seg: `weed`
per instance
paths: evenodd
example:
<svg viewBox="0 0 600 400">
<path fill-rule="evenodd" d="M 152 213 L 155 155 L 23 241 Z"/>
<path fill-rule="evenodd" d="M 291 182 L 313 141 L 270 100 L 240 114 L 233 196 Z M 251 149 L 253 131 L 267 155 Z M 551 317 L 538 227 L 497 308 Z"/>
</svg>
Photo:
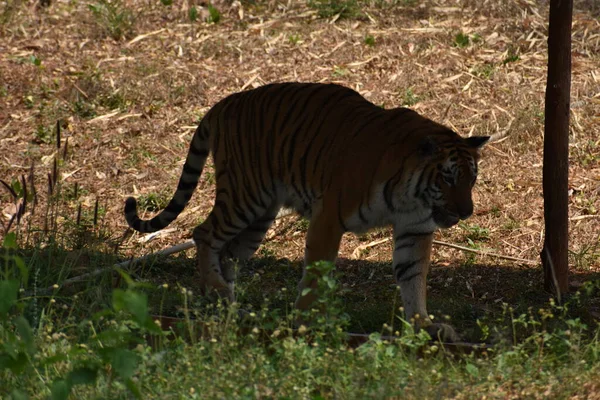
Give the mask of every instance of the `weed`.
<svg viewBox="0 0 600 400">
<path fill-rule="evenodd" d="M 600 242 L 597 238 L 596 240 L 590 243 L 586 243 L 581 246 L 578 251 L 573 250 L 569 250 L 569 255 L 571 256 L 574 265 L 576 269 L 585 270 L 589 270 L 591 266 L 596 265 L 600 257 Z"/>
<path fill-rule="evenodd" d="M 517 220 L 511 217 L 509 217 L 508 221 L 503 224 L 502 228 L 509 231 L 515 230 L 520 228 L 520 222 Z"/>
<path fill-rule="evenodd" d="M 375 40 L 374 36 L 370 35 L 367 34 L 364 39 L 364 41 L 365 45 L 370 46 L 374 46 L 375 44 Z"/>
<path fill-rule="evenodd" d="M 35 142 L 40 143 L 49 144 L 53 142 L 54 136 L 52 128 L 44 125 L 38 125 L 34 134 L 35 138 Z"/>
<path fill-rule="evenodd" d="M 216 8 L 210 4 L 208 6 L 209 15 L 207 17 L 207 22 L 210 23 L 218 23 L 221 19 L 221 15 L 217 8 Z"/>
<path fill-rule="evenodd" d="M 454 36 L 454 45 L 457 47 L 461 47 L 461 48 L 469 46 L 470 40 L 468 35 L 461 32 L 460 32 Z"/>
<path fill-rule="evenodd" d="M 138 200 L 138 207 L 143 210 L 150 212 L 156 212 L 163 209 L 167 206 L 169 200 L 169 196 L 165 193 L 158 194 L 156 193 L 151 193 L 139 196 Z"/>
<path fill-rule="evenodd" d="M 348 19 L 356 18 L 362 15 L 359 4 L 358 4 L 357 0 L 309 0 L 309 6 L 317 10 L 319 17 L 324 18 L 330 18 L 339 15 L 339 18 Z"/>
<path fill-rule="evenodd" d="M 465 231 L 465 240 L 469 240 L 473 242 L 478 241 L 489 241 L 489 229 L 480 227 L 479 225 L 470 225 L 463 222 L 459 222 L 459 227 Z"/>
<path fill-rule="evenodd" d="M 500 208 L 496 205 L 495 205 L 491 208 L 490 212 L 495 218 L 499 218 L 501 216 L 501 212 Z"/>
<path fill-rule="evenodd" d="M 101 96 L 98 100 L 98 104 L 111 110 L 123 110 L 127 108 L 129 103 L 123 94 L 119 91 L 116 91 L 106 96 Z"/>
<path fill-rule="evenodd" d="M 134 17 L 133 12 L 122 3 L 121 0 L 99 0 L 95 3 L 89 4 L 88 7 L 92 14 L 97 25 L 101 30 L 103 34 L 107 35 L 115 40 L 119 40 L 130 37 L 133 33 L 134 29 Z"/>
<path fill-rule="evenodd" d="M 31 56 L 30 54 L 28 61 L 32 64 L 39 67 L 42 65 L 42 60 L 38 57 L 36 55 L 32 54 Z"/>
<path fill-rule="evenodd" d="M 297 45 L 297 44 L 301 43 L 301 36 L 298 34 L 293 34 L 288 37 L 289 42 L 293 45 Z"/>
<path fill-rule="evenodd" d="M 418 96 L 415 95 L 412 89 L 413 88 L 407 88 L 402 96 L 402 105 L 405 106 L 409 107 L 415 105 L 420 100 Z"/>
<path fill-rule="evenodd" d="M 198 11 L 196 7 L 194 6 L 192 6 L 188 11 L 188 19 L 193 23 L 197 21 L 198 15 Z"/>
<path fill-rule="evenodd" d="M 34 97 L 31 95 L 27 95 L 23 97 L 23 103 L 27 109 L 33 109 L 35 105 Z"/>
<path fill-rule="evenodd" d="M 296 221 L 294 225 L 296 230 L 299 231 L 306 232 L 308 229 L 310 224 L 310 220 L 306 218 L 302 217 Z"/>
<path fill-rule="evenodd" d="M 341 77 L 345 76 L 349 74 L 349 70 L 341 67 L 335 66 L 333 72 L 333 76 L 336 77 Z"/>
<path fill-rule="evenodd" d="M 81 99 L 78 99 L 73 103 L 72 110 L 75 114 L 81 118 L 88 119 L 95 117 L 97 114 L 94 105 Z"/>
<path fill-rule="evenodd" d="M 475 75 L 479 77 L 485 79 L 491 79 L 495 71 L 495 68 L 494 64 L 490 63 L 486 63 L 484 64 L 478 65 L 472 68 L 471 72 Z"/>
<path fill-rule="evenodd" d="M 518 53 L 518 49 L 517 49 L 512 46 L 510 46 L 506 53 L 506 56 L 502 62 L 503 66 L 504 65 L 518 61 L 520 58 Z"/>
</svg>

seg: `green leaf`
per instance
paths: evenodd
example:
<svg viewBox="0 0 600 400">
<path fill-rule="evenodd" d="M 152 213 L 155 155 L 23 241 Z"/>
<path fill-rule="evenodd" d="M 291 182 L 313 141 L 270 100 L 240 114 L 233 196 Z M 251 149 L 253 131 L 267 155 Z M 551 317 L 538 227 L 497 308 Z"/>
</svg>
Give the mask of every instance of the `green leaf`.
<svg viewBox="0 0 600 400">
<path fill-rule="evenodd" d="M 8 313 L 11 307 L 16 303 L 19 286 L 19 282 L 16 280 L 4 280 L 0 282 L 0 318 Z"/>
<path fill-rule="evenodd" d="M 67 380 L 71 386 L 78 385 L 82 385 L 91 384 L 95 383 L 98 374 L 98 370 L 93 368 L 87 367 L 81 367 L 75 369 L 68 374 Z"/>
<path fill-rule="evenodd" d="M 137 283 L 132 279 L 130 275 L 121 268 L 115 268 L 115 269 L 121 276 L 125 281 L 128 287 L 128 288 L 132 288 L 136 287 Z"/>
<path fill-rule="evenodd" d="M 209 16 L 207 19 L 209 23 L 218 23 L 220 20 L 221 16 L 219 11 L 215 7 L 210 4 L 208 6 Z"/>
<path fill-rule="evenodd" d="M 129 350 L 125 349 L 115 349 L 112 355 L 112 360 L 111 364 L 117 374 L 124 379 L 128 379 L 132 377 L 135 370 L 139 361 L 139 356 L 135 353 Z"/>
<path fill-rule="evenodd" d="M 62 353 L 49 357 L 45 358 L 41 360 L 40 361 L 40 366 L 48 366 L 54 364 L 58 362 L 66 361 L 68 358 L 66 354 Z"/>
<path fill-rule="evenodd" d="M 17 179 L 13 179 L 13 180 L 11 183 L 11 187 L 13 190 L 18 196 L 19 197 L 21 197 L 23 189 L 22 188 L 21 182 Z"/>
<path fill-rule="evenodd" d="M 21 257 L 17 256 L 13 256 L 13 259 L 21 274 L 21 279 L 25 287 L 27 285 L 28 277 L 28 269 L 27 269 L 25 264 Z"/>
<path fill-rule="evenodd" d="M 29 398 L 26 393 L 20 390 L 16 389 L 15 389 L 10 393 L 10 398 L 11 396 L 12 400 L 28 400 Z"/>
<path fill-rule="evenodd" d="M 3 241 L 3 247 L 6 249 L 15 249 L 17 248 L 16 235 L 14 232 L 9 232 L 5 237 Z"/>
<path fill-rule="evenodd" d="M 198 16 L 198 12 L 196 8 L 194 6 L 190 8 L 189 11 L 188 15 L 191 22 L 195 22 L 196 21 Z"/>
<path fill-rule="evenodd" d="M 53 382 L 51 389 L 51 400 L 67 400 L 70 392 L 70 388 L 68 384 L 65 380 L 58 380 Z"/>
<path fill-rule="evenodd" d="M 468 373 L 472 376 L 474 377 L 478 377 L 479 376 L 479 372 L 478 368 L 474 364 L 468 363 L 467 363 L 465 368 Z"/>
<path fill-rule="evenodd" d="M 312 289 L 310 288 L 304 288 L 301 293 L 301 296 L 305 296 L 310 293 Z"/>
<path fill-rule="evenodd" d="M 126 379 L 125 382 L 126 385 L 129 390 L 131 391 L 135 398 L 140 399 L 142 399 L 142 395 L 141 392 L 135 383 L 130 379 Z"/>
<path fill-rule="evenodd" d="M 147 297 L 145 294 L 130 290 L 124 291 L 116 288 L 113 292 L 113 306 L 117 311 L 122 310 L 128 311 L 140 325 L 143 325 L 148 318 L 148 312 Z"/>
<path fill-rule="evenodd" d="M 35 351 L 34 335 L 29 323 L 23 316 L 18 316 L 14 322 L 18 332 L 22 339 L 29 354 L 33 354 Z"/>
<path fill-rule="evenodd" d="M 19 352 L 16 358 L 12 358 L 3 361 L 8 361 L 5 366 L 11 370 L 15 375 L 22 373 L 25 369 L 27 365 L 28 361 L 28 356 L 23 352 Z"/>
</svg>

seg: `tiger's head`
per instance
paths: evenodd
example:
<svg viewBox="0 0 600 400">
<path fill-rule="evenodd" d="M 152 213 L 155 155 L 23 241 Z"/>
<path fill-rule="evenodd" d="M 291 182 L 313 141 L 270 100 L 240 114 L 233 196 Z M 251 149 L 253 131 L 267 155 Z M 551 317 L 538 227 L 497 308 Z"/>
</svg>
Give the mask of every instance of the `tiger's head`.
<svg viewBox="0 0 600 400">
<path fill-rule="evenodd" d="M 421 141 L 419 152 L 421 157 L 425 157 L 427 166 L 423 172 L 423 176 L 428 177 L 427 182 L 422 182 L 422 188 L 416 188 L 419 197 L 427 207 L 431 208 L 433 221 L 441 228 L 448 228 L 469 217 L 473 212 L 472 190 L 477 177 L 477 167 L 480 149 L 488 142 L 490 136 L 479 136 L 463 138 L 451 131 L 446 136 L 427 136 Z"/>
</svg>

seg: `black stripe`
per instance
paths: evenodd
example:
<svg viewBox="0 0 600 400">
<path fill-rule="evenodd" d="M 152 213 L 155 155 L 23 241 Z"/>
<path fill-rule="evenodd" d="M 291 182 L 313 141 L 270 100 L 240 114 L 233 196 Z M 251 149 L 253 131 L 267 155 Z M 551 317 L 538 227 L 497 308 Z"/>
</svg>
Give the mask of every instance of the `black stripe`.
<svg viewBox="0 0 600 400">
<path fill-rule="evenodd" d="M 355 130 L 353 135 L 351 137 L 355 138 L 361 133 L 363 129 L 369 126 L 376 120 L 381 118 L 386 115 L 384 110 L 378 108 L 374 110 L 373 110 L 371 116 L 365 116 L 366 120 Z"/>
<path fill-rule="evenodd" d="M 395 239 L 395 243 L 399 241 L 399 240 L 403 240 L 412 237 L 425 237 L 430 235 L 434 233 L 432 232 L 404 232 L 406 233 L 399 234 Z"/>
<path fill-rule="evenodd" d="M 338 197 L 338 216 L 339 222 L 345 233 L 346 231 L 347 233 L 348 229 L 344 223 L 341 213 L 342 198 L 341 191 Z"/>
<path fill-rule="evenodd" d="M 203 243 L 205 245 L 209 247 L 212 247 L 211 242 L 204 237 L 199 237 L 197 238 L 195 237 L 193 238 L 195 242 L 199 241 Z"/>
<path fill-rule="evenodd" d="M 399 263 L 394 266 L 394 270 L 395 276 L 397 281 L 399 281 L 404 274 L 413 267 L 417 265 L 421 260 L 422 259 L 417 259 L 417 260 L 406 262 Z"/>
<path fill-rule="evenodd" d="M 148 221 L 140 221 L 144 224 L 139 227 L 144 226 L 150 226 L 150 230 L 146 229 L 146 231 L 157 231 L 162 229 L 167 225 L 165 225 L 160 217 L 160 213 L 159 216 L 153 218 L 152 220 Z"/>
<path fill-rule="evenodd" d="M 327 140 L 321 145 L 316 157 L 313 163 L 313 175 L 315 175 L 321 158 L 324 154 L 328 154 L 331 148 L 334 144 L 337 138 L 340 133 L 347 134 L 347 130 L 343 127 L 339 126 L 335 132 L 335 134 L 331 134 L 327 136 Z M 354 112 L 351 117 L 344 120 L 345 126 L 351 126 L 355 119 L 362 118 L 362 114 L 358 112 Z M 332 107 L 339 106 L 339 103 L 347 97 L 346 95 L 340 99 L 336 99 L 336 102 L 331 101 Z M 323 119 L 323 121 L 326 121 L 329 113 L 330 113 L 329 108 L 324 108 L 324 106 L 321 110 L 322 112 L 326 111 L 327 113 Z M 352 92 L 352 93 L 356 95 L 356 92 Z M 322 182 L 323 178 L 324 174 L 322 174 Z M 319 130 L 322 129 L 320 125 Z M 361 97 L 362 100 L 366 101 Z M 315 135 L 313 139 L 316 137 Z M 323 188 L 323 182 L 322 185 Z"/>
<path fill-rule="evenodd" d="M 400 282 L 405 283 L 403 282 L 407 282 L 411 280 L 417 276 L 419 276 L 422 272 L 423 271 L 418 271 L 408 276 L 400 278 L 399 281 Z"/>
<path fill-rule="evenodd" d="M 186 162 L 183 167 L 183 172 L 194 175 L 194 176 L 198 176 L 201 174 L 202 170 L 201 166 L 195 166 L 189 163 L 189 160 L 186 160 Z"/>
<path fill-rule="evenodd" d="M 367 218 L 364 216 L 362 208 L 363 208 L 363 204 L 362 202 L 358 209 L 358 211 L 359 219 L 365 224 L 369 223 L 368 222 Z"/>
<path fill-rule="evenodd" d="M 196 188 L 198 181 L 196 180 L 191 181 L 187 182 L 181 179 L 178 181 L 177 191 L 183 191 L 187 192 L 192 191 Z"/>
<path fill-rule="evenodd" d="M 279 158 L 279 165 L 280 171 L 293 171 L 294 151 L 297 151 L 295 144 L 299 134 L 306 134 L 312 131 L 313 124 L 321 121 L 325 121 L 327 114 L 322 117 L 323 109 L 322 107 L 318 115 L 309 115 L 314 111 L 311 106 L 316 107 L 328 101 L 338 93 L 336 92 L 322 100 L 317 97 L 317 92 L 330 88 L 324 85 L 323 86 L 317 85 L 312 92 L 305 93 L 305 97 L 301 107 L 299 107 L 300 112 L 290 125 L 296 128 L 283 138 L 278 154 L 271 155 Z M 311 138 L 305 141 L 309 144 L 304 151 L 304 157 L 308 157 L 311 147 L 315 140 L 318 130 L 317 129 Z M 289 140 L 291 142 L 288 149 L 288 157 L 286 161 L 282 156 Z M 284 164 L 287 164 L 287 169 L 284 169 Z M 307 121 L 311 121 L 309 125 L 306 124 Z M 306 181 L 301 179 L 303 184 Z M 320 104 L 315 104 L 318 100 Z"/>
<path fill-rule="evenodd" d="M 411 248 L 415 246 L 415 244 L 414 242 L 410 242 L 405 244 L 400 244 L 395 247 L 394 252 L 395 252 L 401 249 L 406 248 Z"/>
<path fill-rule="evenodd" d="M 161 215 L 165 212 L 167 212 L 175 214 L 175 216 L 179 215 L 183 210 L 184 209 L 186 204 L 184 203 L 179 203 L 173 200 L 172 200 L 163 211 Z"/>
</svg>

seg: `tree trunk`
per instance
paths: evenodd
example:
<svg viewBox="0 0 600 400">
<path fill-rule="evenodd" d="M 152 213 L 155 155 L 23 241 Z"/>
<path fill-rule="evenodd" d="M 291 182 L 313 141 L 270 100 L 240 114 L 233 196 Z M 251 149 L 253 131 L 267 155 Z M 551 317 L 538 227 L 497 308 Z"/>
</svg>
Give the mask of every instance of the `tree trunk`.
<svg viewBox="0 0 600 400">
<path fill-rule="evenodd" d="M 541 257 L 544 270 L 544 285 L 547 290 L 556 294 L 560 300 L 561 294 L 568 292 L 568 155 L 571 71 L 571 48 L 572 0 L 551 0 L 550 5 L 548 48 L 548 70 L 545 105 L 545 126 L 543 172 L 544 215 L 545 219 L 545 239 Z"/>
</svg>

